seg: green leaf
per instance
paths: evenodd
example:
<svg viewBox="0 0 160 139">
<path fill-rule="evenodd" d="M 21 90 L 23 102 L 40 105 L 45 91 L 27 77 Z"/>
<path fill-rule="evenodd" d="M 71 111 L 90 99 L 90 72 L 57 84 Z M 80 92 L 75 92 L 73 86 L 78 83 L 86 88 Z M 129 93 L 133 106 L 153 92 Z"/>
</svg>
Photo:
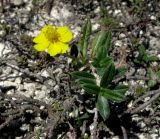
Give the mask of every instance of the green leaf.
<svg viewBox="0 0 160 139">
<path fill-rule="evenodd" d="M 139 45 L 138 48 L 139 53 L 138 57 L 134 60 L 135 63 L 143 65 L 144 64 L 148 64 L 149 62 L 158 61 L 160 60 L 157 56 L 150 56 L 146 51 L 144 46 L 143 45 Z"/>
<path fill-rule="evenodd" d="M 87 20 L 82 28 L 82 37 L 79 44 L 80 46 L 80 51 L 83 59 L 86 60 L 87 58 L 87 50 L 90 36 L 91 32 L 91 21 L 89 20 Z"/>
<path fill-rule="evenodd" d="M 146 52 L 145 47 L 143 45 L 139 45 L 138 48 L 139 53 L 138 57 L 134 60 L 135 63 L 140 64 L 144 64 L 144 62 L 148 62 L 148 56 Z"/>
<path fill-rule="evenodd" d="M 115 21 L 117 20 L 111 17 L 104 17 L 106 18 L 102 18 L 100 22 L 101 25 L 108 27 L 117 27 L 119 25 L 117 21 Z"/>
<path fill-rule="evenodd" d="M 160 70 L 156 72 L 156 73 L 159 81 L 160 79 Z"/>
<path fill-rule="evenodd" d="M 108 55 L 108 50 L 110 45 L 111 39 L 111 32 L 103 32 L 102 36 L 103 34 L 102 39 L 99 45 L 97 45 L 97 49 L 95 49 L 95 50 L 96 56 L 95 54 L 96 58 L 98 58 L 100 60 L 104 58 Z"/>
<path fill-rule="evenodd" d="M 118 93 L 125 94 L 128 89 L 129 89 L 128 85 L 119 85 L 115 87 L 113 91 L 115 92 L 113 93 Z"/>
<path fill-rule="evenodd" d="M 108 85 L 113 79 L 115 75 L 115 67 L 113 63 L 109 63 L 106 68 L 100 82 L 100 86 L 103 87 L 107 87 Z"/>
<path fill-rule="evenodd" d="M 117 68 L 116 71 L 115 79 L 125 75 L 125 74 L 127 70 L 125 67 L 120 67 L 122 68 Z"/>
<path fill-rule="evenodd" d="M 92 78 L 90 78 L 80 77 L 80 78 L 75 80 L 77 83 L 82 84 L 88 84 L 86 83 L 90 84 L 94 84 L 93 85 L 95 84 L 96 86 L 96 80 Z"/>
<path fill-rule="evenodd" d="M 103 96 L 99 94 L 96 105 L 96 107 L 98 110 L 104 121 L 108 118 L 110 114 L 110 110 L 108 100 Z"/>
<path fill-rule="evenodd" d="M 156 56 L 148 56 L 148 61 L 150 62 L 159 61 L 160 59 Z"/>
<path fill-rule="evenodd" d="M 78 79 L 84 77 L 84 78 L 88 78 L 95 79 L 95 77 L 90 73 L 83 71 L 74 71 L 76 72 L 72 72 L 71 75 L 74 79 Z"/>
<path fill-rule="evenodd" d="M 107 99 L 112 100 L 110 101 L 120 102 L 125 100 L 125 96 L 119 92 L 112 90 L 104 88 L 101 88 L 100 93 L 100 94 L 106 98 Z"/>
<path fill-rule="evenodd" d="M 158 77 L 157 75 L 150 67 L 148 70 L 148 76 L 150 80 L 148 82 L 148 86 L 151 87 L 155 86 L 156 85 L 158 80 L 157 81 Z"/>
<path fill-rule="evenodd" d="M 109 57 L 105 57 L 105 58 L 98 60 L 100 59 L 94 58 L 94 62 L 93 60 L 92 64 L 96 69 L 98 73 L 98 75 L 102 77 L 102 75 L 103 75 L 106 68 L 108 64 L 110 64 L 112 61 L 113 60 Z"/>
<path fill-rule="evenodd" d="M 100 87 L 96 85 L 90 84 L 82 84 L 81 86 L 87 93 L 92 94 L 98 94 L 100 91 Z"/>
<path fill-rule="evenodd" d="M 111 39 L 111 32 L 101 31 L 100 34 L 97 35 L 94 40 L 92 46 L 92 57 L 96 56 L 98 59 L 101 59 L 107 56 L 107 51 L 109 48 L 110 43 Z"/>
<path fill-rule="evenodd" d="M 100 90 L 100 86 L 99 88 L 96 84 L 96 80 L 95 77 L 91 74 L 87 72 L 81 71 L 82 72 L 77 71 L 76 72 L 72 72 L 71 74 L 72 76 L 75 80 L 75 82 L 77 82 L 80 86 L 81 87 L 88 93 L 91 94 L 98 94 Z"/>
</svg>

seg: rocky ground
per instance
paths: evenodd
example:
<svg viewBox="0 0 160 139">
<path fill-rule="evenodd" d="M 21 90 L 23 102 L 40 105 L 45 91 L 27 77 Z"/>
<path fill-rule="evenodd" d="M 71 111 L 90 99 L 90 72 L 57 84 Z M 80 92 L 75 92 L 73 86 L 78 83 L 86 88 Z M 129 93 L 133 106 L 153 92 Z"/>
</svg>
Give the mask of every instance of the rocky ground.
<svg viewBox="0 0 160 139">
<path fill-rule="evenodd" d="M 72 139 L 83 138 L 117 139 L 121 138 L 128 139 L 160 139 L 160 73 L 159 60 L 144 61 L 141 63 L 143 59 L 140 59 L 140 63 L 135 64 L 134 59 L 140 55 L 136 44 L 143 44 L 148 55 L 157 56 L 160 60 L 160 2 L 157 0 L 146 0 L 145 2 L 142 0 L 85 0 L 40 0 L 2 0 L 0 10 L 0 139 L 48 139 L 67 138 Z M 126 75 L 119 81 L 129 85 L 129 89 L 126 93 L 127 101 L 119 104 L 111 104 L 111 117 L 105 122 L 99 117 L 95 136 L 92 136 L 93 132 L 94 114 L 88 112 L 88 117 L 80 120 L 80 116 L 84 114 L 89 109 L 94 109 L 90 106 L 93 102 L 83 92 L 79 87 L 75 86 L 68 73 L 75 70 L 72 61 L 68 58 L 69 52 L 65 55 L 55 57 L 51 57 L 43 52 L 36 52 L 32 41 L 33 37 L 37 35 L 42 27 L 47 24 L 50 24 L 58 26 L 67 25 L 75 37 L 69 45 L 76 44 L 80 36 L 81 28 L 87 18 L 91 18 L 92 28 L 92 37 L 103 28 L 108 29 L 112 31 L 112 40 L 110 50 L 110 55 L 114 60 L 117 67 L 127 67 Z M 148 75 L 149 70 L 153 70 L 152 75 Z"/>
</svg>

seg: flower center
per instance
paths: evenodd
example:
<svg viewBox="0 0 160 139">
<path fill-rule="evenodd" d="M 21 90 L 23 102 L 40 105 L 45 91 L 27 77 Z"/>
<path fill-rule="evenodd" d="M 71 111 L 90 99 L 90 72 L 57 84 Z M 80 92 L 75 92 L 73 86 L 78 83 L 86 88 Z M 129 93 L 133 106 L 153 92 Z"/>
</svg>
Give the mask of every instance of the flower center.
<svg viewBox="0 0 160 139">
<path fill-rule="evenodd" d="M 50 42 L 54 43 L 59 41 L 59 35 L 56 29 L 52 28 L 48 28 L 45 35 L 46 35 L 46 37 Z"/>
</svg>

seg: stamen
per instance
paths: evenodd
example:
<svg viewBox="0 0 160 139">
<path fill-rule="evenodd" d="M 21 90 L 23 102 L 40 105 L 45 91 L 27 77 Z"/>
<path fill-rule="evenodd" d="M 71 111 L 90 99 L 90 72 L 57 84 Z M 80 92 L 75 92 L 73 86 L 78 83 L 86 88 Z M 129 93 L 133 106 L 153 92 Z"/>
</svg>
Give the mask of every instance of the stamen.
<svg viewBox="0 0 160 139">
<path fill-rule="evenodd" d="M 46 35 L 46 37 L 50 42 L 54 43 L 59 41 L 59 35 L 57 31 L 55 30 L 57 29 L 52 28 L 48 28 L 45 35 Z"/>
</svg>

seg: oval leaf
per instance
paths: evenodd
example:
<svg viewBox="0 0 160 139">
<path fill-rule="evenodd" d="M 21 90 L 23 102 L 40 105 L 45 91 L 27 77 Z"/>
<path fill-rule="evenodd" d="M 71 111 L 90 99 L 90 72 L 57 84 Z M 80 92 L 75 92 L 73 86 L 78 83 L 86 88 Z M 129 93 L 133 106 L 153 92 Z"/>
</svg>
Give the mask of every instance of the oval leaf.
<svg viewBox="0 0 160 139">
<path fill-rule="evenodd" d="M 111 82 L 113 79 L 115 75 L 115 71 L 116 73 L 115 68 L 115 67 L 113 63 L 109 63 L 107 66 L 107 68 L 105 70 L 103 75 L 102 76 L 100 84 L 101 87 L 107 87 L 110 82 L 111 84 Z"/>
<path fill-rule="evenodd" d="M 85 77 L 83 78 L 88 78 L 95 79 L 95 77 L 90 73 L 83 71 L 74 71 L 76 72 L 72 72 L 71 75 L 74 79 L 79 79 Z"/>
<path fill-rule="evenodd" d="M 88 45 L 91 32 L 91 21 L 88 19 L 85 23 L 83 27 L 82 28 L 82 37 L 79 44 L 80 46 L 80 51 L 83 58 L 86 59 L 87 57 L 87 49 Z"/>
<path fill-rule="evenodd" d="M 110 114 L 110 110 L 108 100 L 103 96 L 102 96 L 99 94 L 96 105 L 96 107 L 98 110 L 104 121 L 108 118 Z"/>
<path fill-rule="evenodd" d="M 96 86 L 98 85 L 88 84 L 82 84 L 81 86 L 87 93 L 92 94 L 98 94 L 100 91 L 100 87 Z"/>
<path fill-rule="evenodd" d="M 106 98 L 116 102 L 121 102 L 125 100 L 125 96 L 123 94 L 119 93 L 116 91 L 104 88 L 101 88 L 100 92 L 102 96 L 104 96 Z"/>
</svg>

